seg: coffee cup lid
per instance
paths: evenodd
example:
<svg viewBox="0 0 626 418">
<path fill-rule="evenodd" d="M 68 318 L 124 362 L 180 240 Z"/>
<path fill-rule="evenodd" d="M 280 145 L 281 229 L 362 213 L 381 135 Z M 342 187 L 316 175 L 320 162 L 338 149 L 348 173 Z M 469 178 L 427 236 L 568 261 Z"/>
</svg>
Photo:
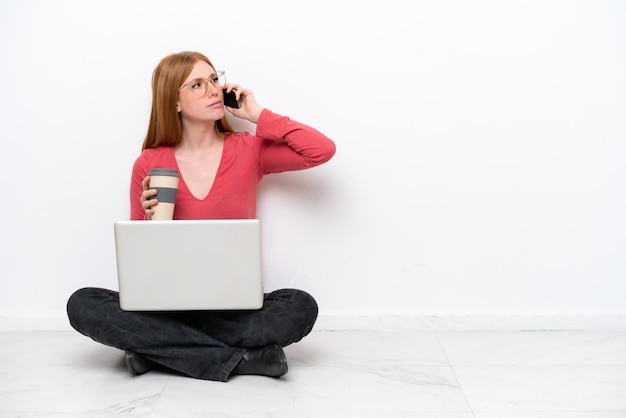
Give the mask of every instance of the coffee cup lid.
<svg viewBox="0 0 626 418">
<path fill-rule="evenodd" d="M 148 174 L 150 176 L 157 175 L 170 176 L 179 177 L 179 175 L 178 171 L 174 169 L 158 168 L 152 168 Z"/>
</svg>

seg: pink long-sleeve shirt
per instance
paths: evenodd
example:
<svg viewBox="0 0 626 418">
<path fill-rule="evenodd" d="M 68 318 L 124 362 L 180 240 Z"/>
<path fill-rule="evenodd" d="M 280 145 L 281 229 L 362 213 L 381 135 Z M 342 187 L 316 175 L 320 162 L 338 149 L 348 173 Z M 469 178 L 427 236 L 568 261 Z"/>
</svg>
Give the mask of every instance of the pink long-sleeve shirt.
<svg viewBox="0 0 626 418">
<path fill-rule="evenodd" d="M 315 129 L 264 109 L 260 116 L 255 135 L 245 132 L 238 134 L 225 134 L 223 151 L 214 182 L 207 196 L 202 199 L 195 198 L 185 184 L 184 177 L 180 177 L 173 219 L 179 220 L 202 219 L 255 219 L 258 186 L 263 176 L 267 174 L 310 168 L 327 162 L 335 153 L 335 143 Z M 145 219 L 145 212 L 141 205 L 142 182 L 152 168 L 174 168 L 180 172 L 175 157 L 173 146 L 161 146 L 144 150 L 135 162 L 132 171 L 130 191 L 131 220 Z"/>
</svg>

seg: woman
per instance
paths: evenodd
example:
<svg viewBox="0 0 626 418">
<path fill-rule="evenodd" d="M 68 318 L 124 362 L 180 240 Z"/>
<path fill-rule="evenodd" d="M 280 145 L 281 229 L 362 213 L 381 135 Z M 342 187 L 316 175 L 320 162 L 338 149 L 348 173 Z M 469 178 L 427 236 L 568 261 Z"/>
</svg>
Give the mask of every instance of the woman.
<svg viewBox="0 0 626 418">
<path fill-rule="evenodd" d="M 166 56 L 155 69 L 152 80 L 153 98 L 149 125 L 142 152 L 133 167 L 130 190 L 131 220 L 150 220 L 154 212 L 156 190 L 150 190 L 148 172 L 154 167 L 175 167 L 181 175 L 173 219 L 247 219 L 256 217 L 256 196 L 260 180 L 267 174 L 313 167 L 328 161 L 335 153 L 335 143 L 316 130 L 265 109 L 257 103 L 252 92 L 237 84 L 221 82 L 222 73 L 216 70 L 208 58 L 198 52 L 184 52 Z M 281 289 L 265 295 L 263 309 L 251 311 L 125 312 L 120 309 L 118 293 L 107 289 L 86 288 L 76 291 L 70 298 L 67 306 L 69 321 L 76 330 L 98 342 L 124 350 L 127 367 L 132 374 L 142 374 L 158 364 L 196 378 L 225 381 L 233 374 L 255 374 L 276 377 L 286 374 L 288 367 L 282 347 L 300 340 L 310 332 L 317 317 L 318 309 L 315 300 L 306 292 L 294 289 Z M 229 92 L 234 91 L 240 107 L 227 109 L 232 115 L 257 124 L 256 134 L 234 132 L 225 115 L 222 88 Z"/>
</svg>

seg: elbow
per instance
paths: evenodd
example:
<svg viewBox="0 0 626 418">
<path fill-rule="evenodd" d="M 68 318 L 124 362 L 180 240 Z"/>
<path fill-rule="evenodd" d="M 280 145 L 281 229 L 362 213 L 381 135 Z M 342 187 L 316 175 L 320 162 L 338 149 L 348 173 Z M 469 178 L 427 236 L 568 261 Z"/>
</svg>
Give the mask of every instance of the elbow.
<svg viewBox="0 0 626 418">
<path fill-rule="evenodd" d="M 322 157 L 320 162 L 318 163 L 321 164 L 325 163 L 328 161 L 335 155 L 336 151 L 336 144 L 332 140 L 327 138 L 326 145 L 322 154 Z"/>
</svg>

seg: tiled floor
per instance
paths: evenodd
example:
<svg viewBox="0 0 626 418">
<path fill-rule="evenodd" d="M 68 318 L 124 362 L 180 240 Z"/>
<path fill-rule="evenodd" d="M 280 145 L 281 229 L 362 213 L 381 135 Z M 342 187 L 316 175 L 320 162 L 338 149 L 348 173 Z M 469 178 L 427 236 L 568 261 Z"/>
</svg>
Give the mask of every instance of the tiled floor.
<svg viewBox="0 0 626 418">
<path fill-rule="evenodd" d="M 626 332 L 433 332 L 315 331 L 301 342 L 286 349 L 290 367 L 289 374 L 279 379 L 250 376 L 233 377 L 228 383 L 202 381 L 158 371 L 135 377 L 128 375 L 121 351 L 102 346 L 74 332 L 0 333 L 0 417 L 128 417 L 375 418 L 626 418 Z"/>
</svg>

